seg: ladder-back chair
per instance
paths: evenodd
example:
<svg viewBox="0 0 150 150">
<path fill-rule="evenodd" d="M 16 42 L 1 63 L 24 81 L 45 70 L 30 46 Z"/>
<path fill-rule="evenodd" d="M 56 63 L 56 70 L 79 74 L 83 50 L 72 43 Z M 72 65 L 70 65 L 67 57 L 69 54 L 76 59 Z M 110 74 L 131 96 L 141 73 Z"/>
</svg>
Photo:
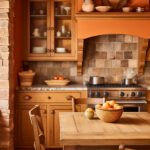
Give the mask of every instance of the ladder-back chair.
<svg viewBox="0 0 150 150">
<path fill-rule="evenodd" d="M 45 139 L 43 125 L 41 116 L 40 109 L 39 105 L 35 105 L 34 107 L 29 110 L 29 115 L 32 127 L 33 127 L 34 141 L 34 146 L 35 150 L 45 150 Z"/>
</svg>

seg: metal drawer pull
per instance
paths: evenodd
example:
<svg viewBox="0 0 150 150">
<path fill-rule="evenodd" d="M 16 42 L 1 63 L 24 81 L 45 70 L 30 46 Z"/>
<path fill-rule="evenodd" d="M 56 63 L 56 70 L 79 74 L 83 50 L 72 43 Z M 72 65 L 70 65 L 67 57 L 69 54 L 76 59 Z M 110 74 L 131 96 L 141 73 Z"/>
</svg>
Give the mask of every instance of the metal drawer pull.
<svg viewBox="0 0 150 150">
<path fill-rule="evenodd" d="M 49 95 L 48 97 L 49 101 L 51 98 Z"/>
<path fill-rule="evenodd" d="M 25 95 L 24 98 L 24 100 L 31 100 L 33 98 L 31 96 L 27 95 Z"/>
</svg>

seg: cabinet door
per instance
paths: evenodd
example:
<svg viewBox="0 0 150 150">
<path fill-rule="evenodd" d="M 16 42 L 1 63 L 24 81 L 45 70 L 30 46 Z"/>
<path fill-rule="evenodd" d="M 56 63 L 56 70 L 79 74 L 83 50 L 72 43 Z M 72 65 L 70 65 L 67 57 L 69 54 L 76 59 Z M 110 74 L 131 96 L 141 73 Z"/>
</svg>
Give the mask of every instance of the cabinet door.
<svg viewBox="0 0 150 150">
<path fill-rule="evenodd" d="M 29 113 L 29 110 L 36 104 L 29 105 L 25 105 L 25 103 L 22 107 L 22 105 L 17 105 L 16 109 L 15 122 L 15 133 L 16 137 L 15 135 L 16 141 L 16 147 L 33 147 L 33 143 L 34 139 L 33 135 L 33 131 L 30 121 L 28 111 Z M 44 131 L 46 134 L 47 130 L 46 124 L 47 120 L 47 110 L 45 105 L 42 105 L 40 106 L 41 112 L 44 128 Z"/>
<path fill-rule="evenodd" d="M 60 139 L 60 135 L 59 131 L 60 133 L 59 120 L 59 113 L 62 112 L 67 112 L 72 111 L 71 106 L 72 105 L 68 106 L 64 106 L 66 105 L 62 106 L 61 105 L 59 106 L 50 106 L 49 110 L 50 114 L 50 118 L 49 123 L 50 129 L 49 127 L 50 131 L 48 132 L 52 134 L 48 134 L 52 137 L 49 138 L 50 142 L 51 145 L 56 147 L 60 147 L 60 141 L 59 143 Z M 52 133 L 53 130 L 53 135 Z"/>
<path fill-rule="evenodd" d="M 25 40 L 27 47 L 26 45 L 25 52 L 27 49 L 27 56 L 26 60 L 37 61 L 48 61 L 46 60 L 53 61 L 64 61 L 68 60 L 73 61 L 77 59 L 77 54 L 75 51 L 74 39 L 75 35 L 74 31 L 75 31 L 75 22 L 73 18 L 74 12 L 74 0 L 29 0 L 25 3 L 26 8 L 25 6 L 26 13 L 25 20 L 27 20 L 25 28 L 26 33 L 25 33 L 27 36 L 27 40 Z"/>
<path fill-rule="evenodd" d="M 54 5 L 52 14 L 54 14 L 53 17 L 52 21 L 51 21 L 55 30 L 52 30 L 51 32 L 52 38 L 51 36 L 52 42 L 52 51 L 51 56 L 61 60 L 66 60 L 74 56 L 75 56 L 73 43 L 74 35 L 74 30 L 75 30 L 73 25 L 74 25 L 73 15 L 74 13 L 74 8 L 73 1 L 71 0 L 64 0 L 58 1 L 54 0 Z"/>
<path fill-rule="evenodd" d="M 26 17 L 27 23 L 26 21 L 25 31 L 28 31 L 24 34 L 27 34 L 26 47 L 27 53 L 26 51 L 27 59 L 33 58 L 34 60 L 43 59 L 50 56 L 49 49 L 50 51 L 50 27 L 48 23 L 49 15 L 48 10 L 50 3 L 49 1 L 45 0 L 29 0 L 26 2 Z"/>
</svg>

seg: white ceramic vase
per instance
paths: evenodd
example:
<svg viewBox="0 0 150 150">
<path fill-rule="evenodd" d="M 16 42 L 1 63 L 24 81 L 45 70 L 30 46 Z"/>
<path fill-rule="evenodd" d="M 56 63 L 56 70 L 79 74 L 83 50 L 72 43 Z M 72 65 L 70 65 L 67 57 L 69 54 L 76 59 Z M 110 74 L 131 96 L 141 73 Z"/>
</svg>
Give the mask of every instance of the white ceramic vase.
<svg viewBox="0 0 150 150">
<path fill-rule="evenodd" d="M 92 0 L 84 0 L 84 1 L 82 5 L 82 10 L 85 12 L 92 12 L 94 9 L 94 4 Z"/>
</svg>

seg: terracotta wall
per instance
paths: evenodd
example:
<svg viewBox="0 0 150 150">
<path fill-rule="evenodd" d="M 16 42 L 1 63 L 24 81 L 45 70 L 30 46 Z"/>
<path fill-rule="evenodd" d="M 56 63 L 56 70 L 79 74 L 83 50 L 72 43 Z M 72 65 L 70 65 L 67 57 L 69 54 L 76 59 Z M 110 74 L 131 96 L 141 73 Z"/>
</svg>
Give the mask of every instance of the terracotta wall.
<svg viewBox="0 0 150 150">
<path fill-rule="evenodd" d="M 84 47 L 84 56 L 83 75 L 77 77 L 77 73 L 76 63 L 74 62 L 33 62 L 29 63 L 29 68 L 33 69 L 37 74 L 35 79 L 34 84 L 39 83 L 39 84 L 43 84 L 45 79 L 49 79 L 56 75 L 63 75 L 67 78 L 68 78 L 74 82 L 81 83 L 84 81 L 89 79 L 89 76 L 94 75 L 104 76 L 106 78 L 106 82 L 109 82 L 108 81 L 112 83 L 117 82 L 121 82 L 124 77 L 124 75 L 127 70 L 132 70 L 136 75 L 137 71 L 137 67 L 138 49 L 138 37 L 131 36 L 127 35 L 103 35 L 101 36 L 93 37 L 85 40 Z"/>
</svg>

